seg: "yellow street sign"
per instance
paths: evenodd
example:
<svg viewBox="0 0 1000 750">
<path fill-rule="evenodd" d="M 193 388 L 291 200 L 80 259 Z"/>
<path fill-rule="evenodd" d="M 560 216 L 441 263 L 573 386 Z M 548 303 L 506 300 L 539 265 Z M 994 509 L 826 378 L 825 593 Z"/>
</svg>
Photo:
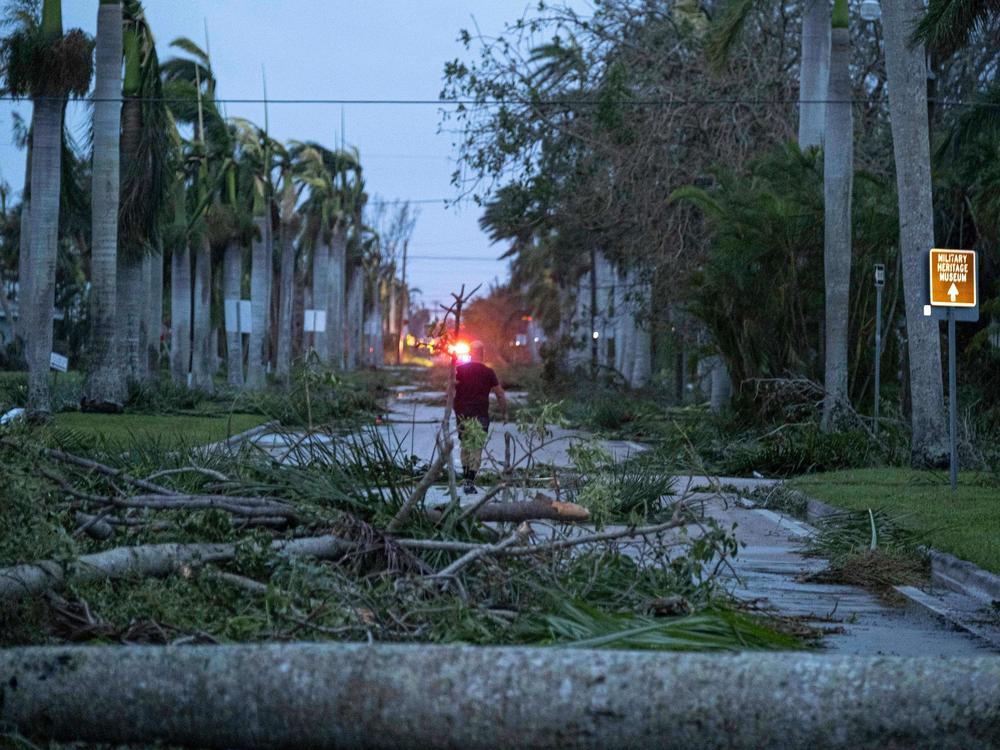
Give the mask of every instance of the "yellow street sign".
<svg viewBox="0 0 1000 750">
<path fill-rule="evenodd" d="M 930 304 L 934 306 L 955 307 L 977 307 L 976 251 L 964 250 L 932 249 L 929 256 L 930 290 Z"/>
</svg>

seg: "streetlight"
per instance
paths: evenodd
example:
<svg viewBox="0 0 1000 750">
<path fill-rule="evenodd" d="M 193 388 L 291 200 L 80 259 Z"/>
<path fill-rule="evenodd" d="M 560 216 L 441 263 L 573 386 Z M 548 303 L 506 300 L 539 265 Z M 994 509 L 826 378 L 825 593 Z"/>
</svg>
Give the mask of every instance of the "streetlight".
<svg viewBox="0 0 1000 750">
<path fill-rule="evenodd" d="M 881 18 L 881 8 L 878 0 L 863 0 L 860 9 L 860 14 L 863 20 L 872 22 L 877 21 Z"/>
</svg>

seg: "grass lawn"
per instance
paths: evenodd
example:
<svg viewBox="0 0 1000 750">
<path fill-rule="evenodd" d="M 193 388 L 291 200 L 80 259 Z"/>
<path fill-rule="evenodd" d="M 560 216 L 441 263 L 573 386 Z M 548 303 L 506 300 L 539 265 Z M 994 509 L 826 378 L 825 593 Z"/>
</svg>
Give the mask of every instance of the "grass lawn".
<svg viewBox="0 0 1000 750">
<path fill-rule="evenodd" d="M 265 416 L 239 413 L 210 416 L 130 414 L 95 414 L 75 412 L 65 412 L 55 415 L 51 428 L 57 431 L 65 431 L 84 438 L 92 436 L 96 442 L 125 449 L 136 440 L 147 442 L 154 441 L 162 447 L 172 448 L 184 446 L 196 446 L 221 440 L 267 421 Z"/>
<path fill-rule="evenodd" d="M 817 474 L 794 479 L 790 485 L 815 498 L 845 509 L 883 508 L 893 513 L 902 524 L 920 533 L 929 545 L 941 551 L 948 552 L 995 573 L 1000 573 L 1000 488 L 985 475 L 972 473 L 960 474 L 958 489 L 952 494 L 947 472 L 933 472 L 904 469 L 859 469 Z"/>
</svg>

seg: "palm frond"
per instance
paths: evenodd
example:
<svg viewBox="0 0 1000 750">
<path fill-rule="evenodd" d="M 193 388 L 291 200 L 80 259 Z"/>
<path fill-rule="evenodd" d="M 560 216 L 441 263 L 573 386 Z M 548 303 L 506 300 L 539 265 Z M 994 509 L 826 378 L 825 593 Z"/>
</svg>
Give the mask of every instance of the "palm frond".
<svg viewBox="0 0 1000 750">
<path fill-rule="evenodd" d="M 926 12 L 916 27 L 911 40 L 913 44 L 923 43 L 943 56 L 949 56 L 967 43 L 971 35 L 983 29 L 990 18 L 994 15 L 1000 13 L 1000 0 L 930 0 Z"/>
<path fill-rule="evenodd" d="M 741 37 L 744 27 L 752 12 L 758 8 L 761 0 L 729 0 L 719 17 L 712 22 L 709 32 L 706 52 L 709 62 L 717 71 L 725 67 L 732 49 Z"/>
</svg>

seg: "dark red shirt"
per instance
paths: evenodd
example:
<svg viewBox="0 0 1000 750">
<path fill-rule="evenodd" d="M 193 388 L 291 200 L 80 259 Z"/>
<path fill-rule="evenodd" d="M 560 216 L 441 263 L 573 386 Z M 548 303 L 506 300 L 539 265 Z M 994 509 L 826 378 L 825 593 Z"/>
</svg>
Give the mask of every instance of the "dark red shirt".
<svg viewBox="0 0 1000 750">
<path fill-rule="evenodd" d="M 491 390 L 500 383 L 494 370 L 484 364 L 477 362 L 471 362 L 457 367 L 456 372 L 456 390 L 454 408 L 456 415 L 460 418 L 474 418 L 484 420 L 489 418 L 489 397 Z"/>
</svg>

